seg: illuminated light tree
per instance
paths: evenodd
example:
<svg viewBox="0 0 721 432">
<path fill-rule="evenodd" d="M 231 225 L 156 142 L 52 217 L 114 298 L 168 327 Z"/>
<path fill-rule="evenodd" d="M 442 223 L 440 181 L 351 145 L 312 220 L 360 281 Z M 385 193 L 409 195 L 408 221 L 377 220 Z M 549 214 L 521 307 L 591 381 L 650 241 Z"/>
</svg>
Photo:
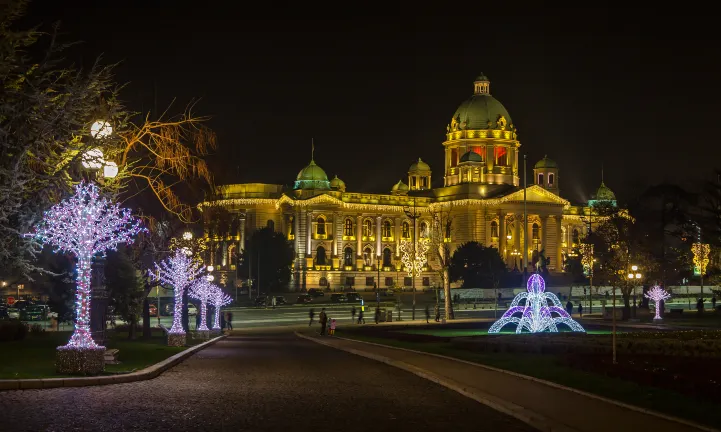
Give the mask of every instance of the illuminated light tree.
<svg viewBox="0 0 721 432">
<path fill-rule="evenodd" d="M 414 255 L 413 241 L 402 241 L 400 246 L 401 254 L 401 260 L 405 270 L 411 276 L 420 277 L 427 262 L 427 255 L 429 248 L 429 242 L 427 238 L 421 238 L 417 240 L 415 251 L 415 258 Z"/>
<path fill-rule="evenodd" d="M 585 332 L 582 326 L 572 319 L 563 308 L 561 303 L 554 293 L 545 292 L 545 282 L 539 274 L 532 274 L 527 283 L 527 292 L 518 294 L 514 299 L 509 309 L 504 313 L 502 317 L 491 326 L 488 333 L 499 333 L 502 327 L 510 323 L 516 324 L 516 334 L 522 333 L 524 330 L 531 333 L 546 332 L 558 332 L 558 324 L 564 324 L 578 332 Z M 521 300 L 525 300 L 524 305 L 520 305 Z M 549 299 L 553 305 L 549 306 Z"/>
<path fill-rule="evenodd" d="M 43 243 L 55 247 L 55 251 L 70 253 L 76 256 L 77 283 L 75 309 L 76 313 L 75 329 L 68 344 L 58 348 L 57 370 L 61 373 L 98 373 L 104 369 L 104 355 L 105 347 L 97 345 L 91 336 L 90 326 L 91 278 L 91 264 L 94 256 L 116 249 L 120 243 L 132 243 L 132 237 L 144 229 L 140 226 L 140 220 L 133 217 L 129 209 L 125 209 L 105 198 L 101 198 L 97 186 L 92 183 L 82 183 L 76 186 L 74 195 L 54 206 L 45 213 L 43 220 L 36 228 L 34 235 Z"/>
<path fill-rule="evenodd" d="M 213 330 L 220 330 L 220 308 L 232 302 L 232 298 L 230 296 L 223 292 L 221 288 L 214 284 L 214 288 L 209 299 L 211 304 L 214 306 L 214 317 Z"/>
<path fill-rule="evenodd" d="M 200 277 L 191 285 L 188 294 L 190 297 L 200 301 L 201 306 L 200 311 L 200 324 L 197 330 L 204 331 L 208 331 L 207 322 L 207 303 L 214 298 L 216 290 L 221 290 L 218 286 L 214 284 L 207 278 Z"/>
<path fill-rule="evenodd" d="M 662 320 L 661 314 L 660 302 L 665 301 L 671 298 L 671 294 L 659 286 L 653 286 L 648 292 L 644 294 L 645 297 L 655 302 L 655 312 L 654 321 Z"/>
<path fill-rule="evenodd" d="M 186 254 L 181 250 L 176 250 L 175 254 L 160 263 L 156 263 L 156 272 L 153 276 L 161 282 L 172 286 L 174 291 L 174 308 L 173 323 L 168 333 L 168 346 L 181 346 L 185 345 L 185 332 L 182 325 L 183 297 L 184 292 L 191 286 L 203 271 L 203 267 L 202 263 L 195 262 L 192 257 Z"/>
</svg>

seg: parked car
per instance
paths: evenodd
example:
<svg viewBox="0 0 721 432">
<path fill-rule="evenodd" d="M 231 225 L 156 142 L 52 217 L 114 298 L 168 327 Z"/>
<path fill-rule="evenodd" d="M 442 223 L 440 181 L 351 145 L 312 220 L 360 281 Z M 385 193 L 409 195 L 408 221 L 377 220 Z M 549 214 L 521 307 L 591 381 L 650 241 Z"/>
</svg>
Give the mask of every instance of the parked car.
<svg viewBox="0 0 721 432">
<path fill-rule="evenodd" d="M 276 304 L 277 305 L 283 305 L 287 304 L 287 302 L 284 296 L 275 296 Z"/>
<path fill-rule="evenodd" d="M 359 293 L 355 292 L 350 292 L 345 294 L 348 302 L 360 302 L 362 301 L 362 297 Z"/>
<path fill-rule="evenodd" d="M 8 315 L 10 319 L 19 319 L 20 317 L 20 310 L 17 309 L 13 307 L 14 308 L 8 308 L 7 311 Z"/>
<path fill-rule="evenodd" d="M 190 303 L 188 305 L 188 315 L 190 316 L 194 316 L 198 314 L 198 310 L 196 306 L 194 304 Z"/>
<path fill-rule="evenodd" d="M 297 304 L 306 304 L 311 303 L 313 298 L 308 294 L 303 294 L 299 295 L 296 301 Z"/>
<path fill-rule="evenodd" d="M 331 302 L 336 303 L 347 302 L 347 298 L 344 294 L 338 293 L 333 293 L 335 294 L 331 294 L 330 299 Z"/>
<path fill-rule="evenodd" d="M 312 288 L 308 290 L 308 295 L 309 295 L 313 297 L 322 297 L 324 296 L 324 292 L 323 291 L 319 289 Z"/>
<path fill-rule="evenodd" d="M 268 299 L 266 296 L 260 296 L 256 298 L 254 302 L 255 306 L 263 306 L 263 307 L 267 305 Z"/>
<path fill-rule="evenodd" d="M 158 312 L 158 309 L 156 305 L 154 304 L 149 304 L 149 312 L 150 316 L 154 317 L 157 316 Z"/>
<path fill-rule="evenodd" d="M 20 311 L 20 316 L 21 320 L 26 321 L 38 321 L 45 320 L 47 316 L 47 310 L 44 306 L 40 305 L 41 306 L 30 306 L 25 308 Z"/>
</svg>

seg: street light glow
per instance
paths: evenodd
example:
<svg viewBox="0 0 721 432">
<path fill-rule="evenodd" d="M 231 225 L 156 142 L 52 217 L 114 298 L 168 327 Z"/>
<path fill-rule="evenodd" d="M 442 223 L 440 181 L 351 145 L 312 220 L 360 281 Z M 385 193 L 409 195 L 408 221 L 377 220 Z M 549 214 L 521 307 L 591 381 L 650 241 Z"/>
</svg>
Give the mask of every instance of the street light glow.
<svg viewBox="0 0 721 432">
<path fill-rule="evenodd" d="M 638 266 L 636 265 L 632 265 L 631 268 L 631 270 L 635 272 L 636 271 L 638 270 Z"/>
<path fill-rule="evenodd" d="M 118 167 L 116 163 L 111 161 L 106 161 L 104 166 L 103 167 L 103 174 L 105 178 L 115 178 L 117 175 L 119 171 Z"/>
<path fill-rule="evenodd" d="M 96 120 L 91 126 L 91 136 L 96 139 L 101 139 L 107 137 L 113 133 L 113 129 L 111 125 L 107 121 L 101 120 Z"/>
<path fill-rule="evenodd" d="M 187 231 L 183 233 L 183 239 L 186 240 L 190 240 L 194 237 L 193 236 L 192 232 L 188 231 Z"/>
<path fill-rule="evenodd" d="M 99 148 L 95 148 L 87 151 L 83 154 L 81 158 L 81 162 L 82 166 L 86 169 L 98 170 L 102 168 L 105 163 L 103 158 L 104 156 L 103 152 Z"/>
<path fill-rule="evenodd" d="M 643 276 L 639 273 L 636 273 L 635 276 L 636 279 L 639 279 Z"/>
<path fill-rule="evenodd" d="M 212 272 L 214 271 L 214 267 L 213 265 L 209 265 L 208 267 L 207 265 L 207 270 L 208 272 Z"/>
</svg>

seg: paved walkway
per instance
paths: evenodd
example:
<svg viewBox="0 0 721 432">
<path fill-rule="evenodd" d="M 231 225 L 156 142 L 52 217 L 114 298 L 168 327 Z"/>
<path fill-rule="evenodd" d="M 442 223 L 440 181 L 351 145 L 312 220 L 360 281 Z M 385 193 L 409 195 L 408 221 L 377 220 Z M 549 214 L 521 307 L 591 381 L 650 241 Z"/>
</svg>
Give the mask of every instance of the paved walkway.
<svg viewBox="0 0 721 432">
<path fill-rule="evenodd" d="M 699 428 L 612 403 L 602 399 L 589 396 L 582 393 L 515 375 L 447 358 L 344 339 L 320 336 L 307 331 L 301 335 L 326 345 L 379 360 L 425 377 L 462 392 L 466 395 L 536 426 L 541 430 L 590 431 L 602 432 L 628 430 L 641 430 L 657 432 L 679 432 L 705 430 L 713 430 L 708 428 Z"/>
</svg>

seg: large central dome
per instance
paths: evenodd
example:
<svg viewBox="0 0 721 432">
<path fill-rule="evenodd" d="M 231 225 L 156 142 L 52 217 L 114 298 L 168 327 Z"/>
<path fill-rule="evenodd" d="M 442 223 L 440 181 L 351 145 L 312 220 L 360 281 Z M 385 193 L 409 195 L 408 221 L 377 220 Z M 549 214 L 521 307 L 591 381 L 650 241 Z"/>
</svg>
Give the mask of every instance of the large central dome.
<svg viewBox="0 0 721 432">
<path fill-rule="evenodd" d="M 462 103 L 454 113 L 451 121 L 452 127 L 462 130 L 471 129 L 475 130 L 484 129 L 504 129 L 512 124 L 511 118 L 505 107 L 496 99 L 489 94 L 490 81 L 482 74 L 474 81 L 474 95 Z M 501 117 L 503 117 L 502 126 L 498 124 Z"/>
</svg>

